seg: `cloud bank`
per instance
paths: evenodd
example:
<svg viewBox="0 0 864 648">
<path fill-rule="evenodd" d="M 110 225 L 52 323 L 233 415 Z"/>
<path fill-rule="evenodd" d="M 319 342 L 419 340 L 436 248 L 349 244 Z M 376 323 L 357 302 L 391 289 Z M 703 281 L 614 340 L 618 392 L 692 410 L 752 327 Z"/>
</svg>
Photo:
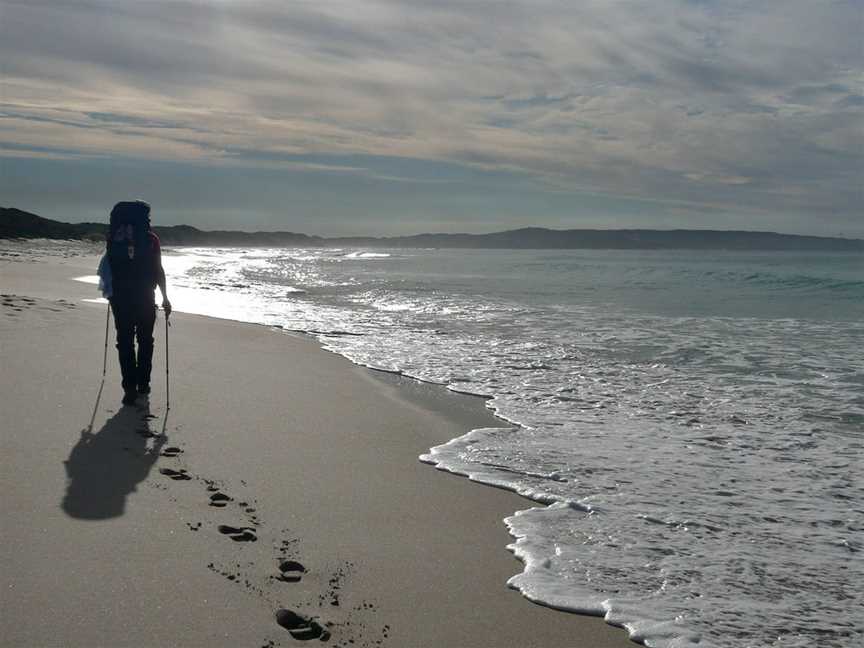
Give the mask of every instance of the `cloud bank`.
<svg viewBox="0 0 864 648">
<path fill-rule="evenodd" d="M 668 203 L 670 208 L 805 214 L 847 226 L 861 213 L 864 154 L 864 3 L 860 0 L 711 1 L 534 0 L 530 2 L 337 0 L 324 2 L 245 1 L 5 0 L 0 5 L 0 152 L 7 166 L 22 158 L 128 158 L 224 167 L 285 169 L 357 175 L 402 182 L 436 182 L 438 177 L 421 171 L 400 172 L 399 160 L 424 161 L 524 178 L 536 192 L 576 196 L 586 194 Z M 388 168 L 363 162 L 367 159 L 396 161 Z"/>
</svg>

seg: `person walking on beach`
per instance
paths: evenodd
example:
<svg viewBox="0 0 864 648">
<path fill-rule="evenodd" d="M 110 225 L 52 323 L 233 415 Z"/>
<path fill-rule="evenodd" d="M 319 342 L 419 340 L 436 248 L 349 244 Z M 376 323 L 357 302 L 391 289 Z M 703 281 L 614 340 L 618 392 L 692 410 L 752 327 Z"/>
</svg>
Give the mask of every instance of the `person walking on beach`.
<svg viewBox="0 0 864 648">
<path fill-rule="evenodd" d="M 160 240 L 150 227 L 150 205 L 143 201 L 118 202 L 111 211 L 105 254 L 99 271 L 104 293 L 109 300 L 114 319 L 124 395 L 122 401 L 125 406 L 134 404 L 138 394 L 149 395 L 154 340 L 153 331 L 156 317 L 155 288 L 157 284 L 162 294 L 162 305 L 167 319 L 171 312 L 171 304 L 167 296 L 167 284 L 161 260 Z M 134 342 L 137 338 L 137 356 Z"/>
</svg>

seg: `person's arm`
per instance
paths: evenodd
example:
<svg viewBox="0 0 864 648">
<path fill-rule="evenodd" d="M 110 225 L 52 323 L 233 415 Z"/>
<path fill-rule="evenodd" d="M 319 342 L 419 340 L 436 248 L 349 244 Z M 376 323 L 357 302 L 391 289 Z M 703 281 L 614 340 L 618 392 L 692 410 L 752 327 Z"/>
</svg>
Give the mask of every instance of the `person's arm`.
<svg viewBox="0 0 864 648">
<path fill-rule="evenodd" d="M 157 236 L 153 234 L 155 270 L 156 270 L 156 280 L 162 296 L 162 306 L 167 318 L 172 313 L 172 307 L 167 295 L 167 283 L 163 266 L 161 260 L 161 246 Z"/>
<path fill-rule="evenodd" d="M 163 297 L 162 306 L 166 313 L 166 316 L 170 315 L 171 311 L 171 305 L 167 295 L 167 284 L 164 270 L 161 264 L 161 257 L 160 259 L 157 271 L 157 284 Z"/>
</svg>

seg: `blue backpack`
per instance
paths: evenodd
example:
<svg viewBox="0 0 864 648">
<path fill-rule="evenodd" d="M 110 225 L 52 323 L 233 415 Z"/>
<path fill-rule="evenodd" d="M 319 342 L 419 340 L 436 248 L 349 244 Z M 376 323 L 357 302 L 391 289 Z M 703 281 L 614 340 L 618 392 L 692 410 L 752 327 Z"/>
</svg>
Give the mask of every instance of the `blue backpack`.
<svg viewBox="0 0 864 648">
<path fill-rule="evenodd" d="M 128 284 L 155 286 L 156 282 L 153 253 L 153 246 L 150 234 L 150 205 L 142 201 L 118 202 L 111 211 L 106 251 L 110 267 L 115 292 Z"/>
</svg>

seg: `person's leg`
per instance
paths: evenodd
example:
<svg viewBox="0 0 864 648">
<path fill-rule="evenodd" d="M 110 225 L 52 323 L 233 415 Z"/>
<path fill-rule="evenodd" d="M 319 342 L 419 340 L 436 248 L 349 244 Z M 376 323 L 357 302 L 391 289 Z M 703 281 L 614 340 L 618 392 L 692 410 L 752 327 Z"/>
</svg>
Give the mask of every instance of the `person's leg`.
<svg viewBox="0 0 864 648">
<path fill-rule="evenodd" d="M 136 320 L 136 335 L 138 347 L 137 352 L 137 372 L 136 377 L 138 393 L 149 394 L 150 390 L 150 381 L 152 365 L 152 358 L 154 343 L 153 332 L 156 316 L 156 309 L 155 304 L 144 301 L 140 305 Z"/>
<path fill-rule="evenodd" d="M 136 363 L 134 351 L 134 337 L 135 319 L 132 304 L 124 300 L 112 299 L 111 305 L 116 331 L 116 345 L 122 377 L 122 386 L 125 394 L 135 393 L 136 383 Z"/>
</svg>

